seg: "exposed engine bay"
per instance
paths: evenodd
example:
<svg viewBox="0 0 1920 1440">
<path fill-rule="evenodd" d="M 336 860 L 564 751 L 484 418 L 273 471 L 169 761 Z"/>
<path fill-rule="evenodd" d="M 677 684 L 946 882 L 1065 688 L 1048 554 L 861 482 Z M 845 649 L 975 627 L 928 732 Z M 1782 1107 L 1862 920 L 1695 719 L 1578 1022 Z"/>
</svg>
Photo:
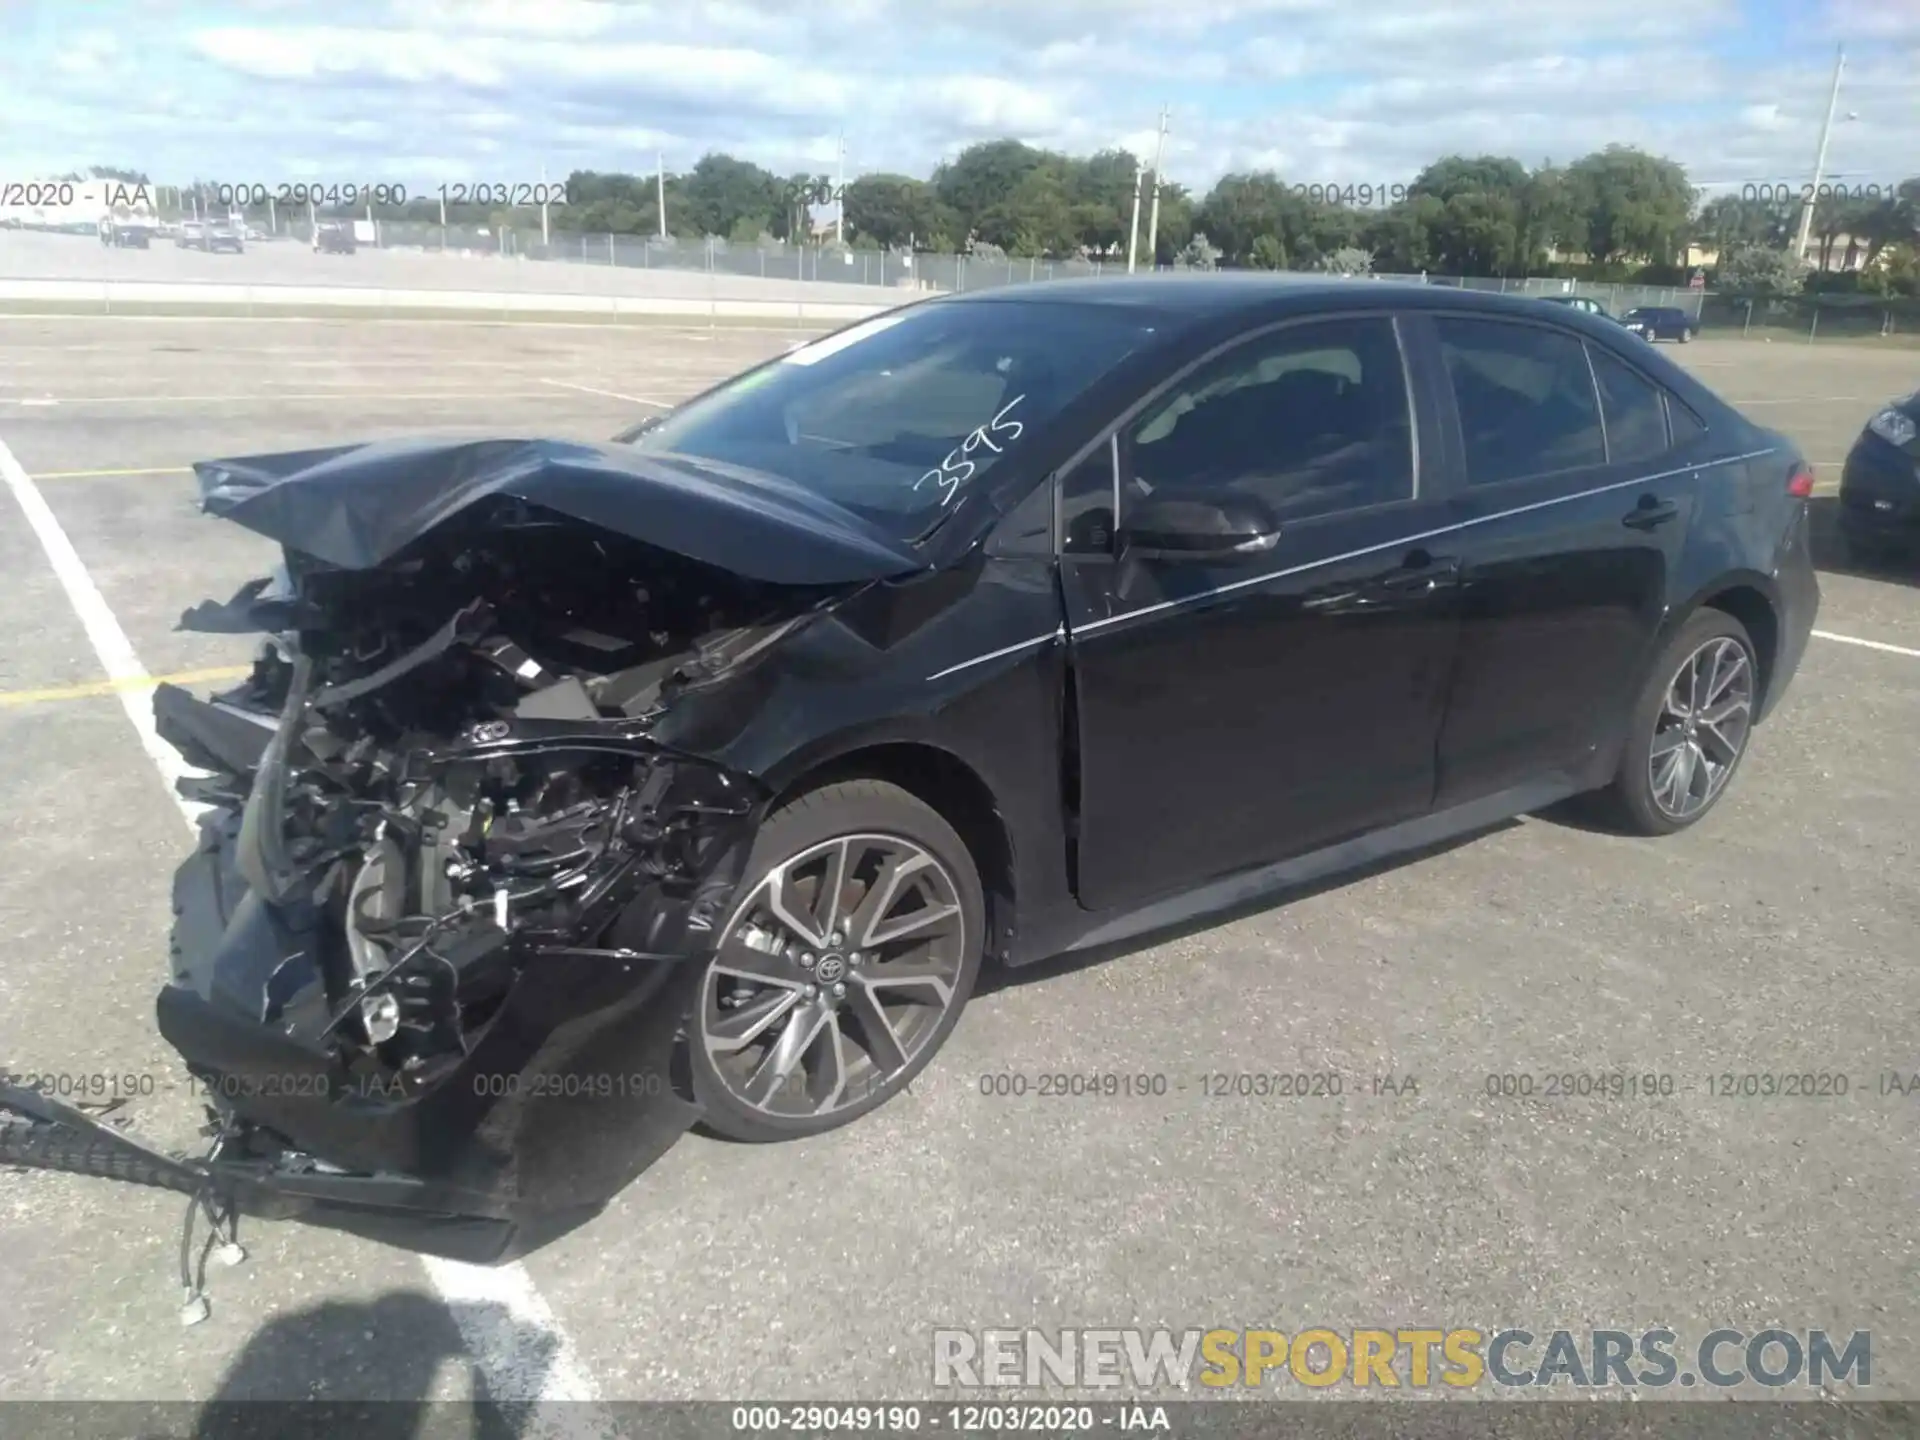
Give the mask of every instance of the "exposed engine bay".
<svg viewBox="0 0 1920 1440">
<path fill-rule="evenodd" d="M 202 810 L 197 848 L 174 872 L 171 957 L 155 1020 L 207 1100 L 206 1155 L 166 1155 L 40 1092 L 0 1084 L 0 1162 L 159 1186 L 191 1197 L 180 1259 L 189 1321 L 206 1313 L 187 1255 L 197 1213 L 231 1241 L 237 1215 L 298 1220 L 482 1264 L 521 1255 L 592 1216 L 702 1116 L 685 1074 L 685 1027 L 773 796 L 759 778 L 720 760 L 739 727 L 767 717 L 759 667 L 784 641 L 871 583 L 922 569 L 920 557 L 871 523 L 773 475 L 681 463 L 619 444 L 424 437 L 197 464 L 203 509 L 279 544 L 277 573 L 182 615 L 181 629 L 261 638 L 245 681 L 206 700 L 162 683 L 152 701 L 156 732 L 197 771 L 178 786 Z"/>
<path fill-rule="evenodd" d="M 273 904 L 317 911 L 316 985 L 294 989 L 290 975 L 262 1003 L 262 1018 L 331 1051 L 350 1078 L 411 1093 L 460 1065 L 522 968 L 557 950 L 591 952 L 644 888 L 687 902 L 693 931 L 712 925 L 718 898 L 695 894 L 754 807 L 751 789 L 719 768 L 663 754 L 646 732 L 677 695 L 721 675 L 804 619 L 813 596 L 790 587 L 764 586 L 513 500 L 496 500 L 470 509 L 376 571 L 343 571 L 289 550 L 284 573 L 182 617 L 187 628 L 271 633 L 249 681 L 213 702 L 267 736 L 252 775 L 163 706 L 161 732 L 210 776 L 191 797 L 242 813 L 238 863 L 249 888 Z"/>
</svg>

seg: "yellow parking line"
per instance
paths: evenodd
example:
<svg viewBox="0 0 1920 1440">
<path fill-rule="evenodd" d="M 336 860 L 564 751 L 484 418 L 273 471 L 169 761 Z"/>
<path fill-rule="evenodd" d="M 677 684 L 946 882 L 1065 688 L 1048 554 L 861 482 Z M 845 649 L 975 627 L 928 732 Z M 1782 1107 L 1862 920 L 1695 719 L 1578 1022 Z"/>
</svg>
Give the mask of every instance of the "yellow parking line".
<svg viewBox="0 0 1920 1440">
<path fill-rule="evenodd" d="M 241 678 L 250 673 L 251 666 L 228 666 L 179 672 L 136 679 L 104 680 L 73 685 L 32 690 L 0 691 L 0 709 L 40 703 L 107 696 L 152 684 L 170 683 L 184 685 Z"/>
<path fill-rule="evenodd" d="M 81 478 L 123 477 L 154 474 L 187 473 L 191 468 L 186 466 L 156 466 L 146 467 L 89 469 L 54 472 L 40 472 L 31 477 L 36 480 L 47 480 Z"/>
</svg>

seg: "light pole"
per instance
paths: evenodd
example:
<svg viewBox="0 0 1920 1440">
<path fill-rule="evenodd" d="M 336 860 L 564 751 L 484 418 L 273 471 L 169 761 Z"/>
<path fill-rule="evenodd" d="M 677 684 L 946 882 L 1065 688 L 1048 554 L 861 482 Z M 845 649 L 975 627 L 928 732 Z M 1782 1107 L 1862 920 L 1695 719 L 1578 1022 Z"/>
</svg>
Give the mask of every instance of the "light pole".
<svg viewBox="0 0 1920 1440">
<path fill-rule="evenodd" d="M 1844 68 L 1844 47 L 1838 47 L 1829 104 L 1821 132 L 1811 191 L 1803 204 L 1794 252 L 1796 258 L 1804 259 L 1809 240 L 1815 205 L 1823 178 L 1830 139 Z"/>
<path fill-rule="evenodd" d="M 1163 105 L 1153 165 L 1153 184 L 1147 246 L 1150 267 L 1157 267 L 1157 225 L 1160 205 L 1161 175 L 1164 147 L 1168 132 L 1169 110 Z"/>
<path fill-rule="evenodd" d="M 846 144 L 844 134 L 839 136 L 835 185 L 835 245 L 845 245 L 845 203 L 844 199 Z"/>
<path fill-rule="evenodd" d="M 1128 248 L 1127 271 L 1130 275 L 1135 271 L 1141 198 L 1145 168 L 1142 162 L 1136 161 L 1136 175 L 1133 195 Z"/>
</svg>

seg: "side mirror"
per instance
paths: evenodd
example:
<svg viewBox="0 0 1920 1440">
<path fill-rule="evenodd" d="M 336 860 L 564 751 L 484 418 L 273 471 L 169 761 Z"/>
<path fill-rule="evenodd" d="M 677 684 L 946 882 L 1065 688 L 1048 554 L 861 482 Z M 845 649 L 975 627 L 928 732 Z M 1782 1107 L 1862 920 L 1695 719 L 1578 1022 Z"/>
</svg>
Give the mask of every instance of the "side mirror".
<svg viewBox="0 0 1920 1440">
<path fill-rule="evenodd" d="M 1119 553 L 1148 559 L 1171 560 L 1218 559 L 1260 554 L 1271 549 L 1281 536 L 1279 524 L 1260 502 L 1243 495 L 1169 496 L 1140 502 L 1119 534 Z"/>
</svg>

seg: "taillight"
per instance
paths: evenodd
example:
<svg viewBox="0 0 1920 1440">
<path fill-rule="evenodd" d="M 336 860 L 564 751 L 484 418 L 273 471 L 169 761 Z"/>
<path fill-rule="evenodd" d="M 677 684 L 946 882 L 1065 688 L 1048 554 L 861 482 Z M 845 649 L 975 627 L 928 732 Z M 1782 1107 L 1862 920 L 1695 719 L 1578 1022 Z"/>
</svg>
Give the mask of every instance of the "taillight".
<svg viewBox="0 0 1920 1440">
<path fill-rule="evenodd" d="M 1787 490 L 1790 496 L 1802 499 L 1808 499 L 1813 495 L 1816 479 L 1812 466 L 1801 462 L 1795 467 L 1788 481 Z"/>
</svg>

